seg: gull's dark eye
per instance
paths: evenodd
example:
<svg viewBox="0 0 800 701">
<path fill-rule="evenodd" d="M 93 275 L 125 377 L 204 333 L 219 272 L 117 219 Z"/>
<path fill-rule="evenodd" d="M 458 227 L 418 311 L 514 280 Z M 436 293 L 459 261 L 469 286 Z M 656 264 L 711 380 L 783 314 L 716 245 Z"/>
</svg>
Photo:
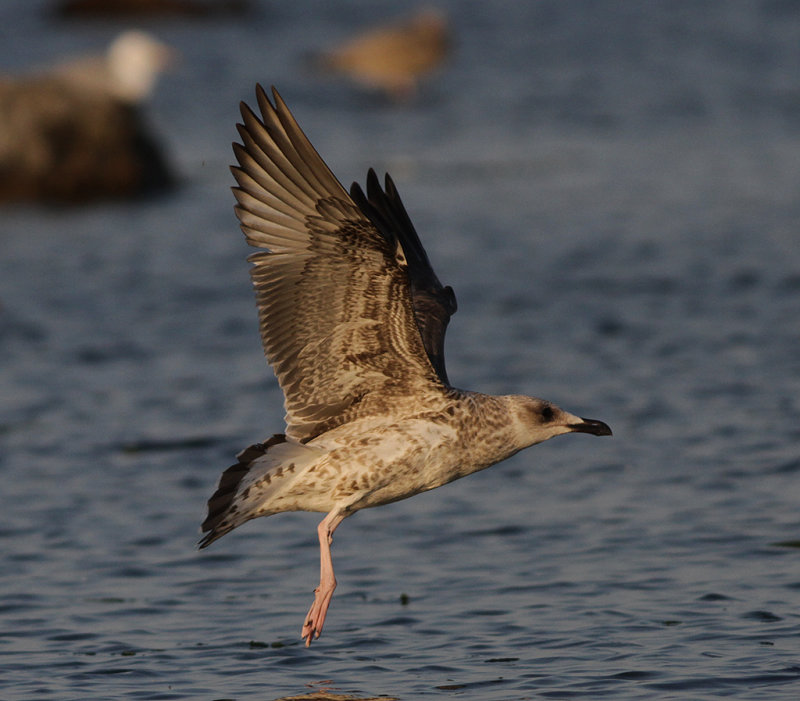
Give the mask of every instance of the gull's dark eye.
<svg viewBox="0 0 800 701">
<path fill-rule="evenodd" d="M 542 409 L 541 414 L 542 420 L 545 422 L 549 422 L 553 420 L 554 414 L 553 410 L 551 406 L 547 405 Z"/>
</svg>

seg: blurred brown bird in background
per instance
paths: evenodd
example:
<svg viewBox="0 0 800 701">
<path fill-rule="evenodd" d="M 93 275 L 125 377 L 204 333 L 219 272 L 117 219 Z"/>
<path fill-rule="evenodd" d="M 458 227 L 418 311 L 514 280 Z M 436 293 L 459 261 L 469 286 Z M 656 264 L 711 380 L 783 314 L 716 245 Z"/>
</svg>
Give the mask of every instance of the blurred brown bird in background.
<svg viewBox="0 0 800 701">
<path fill-rule="evenodd" d="M 416 94 L 420 79 L 441 65 L 449 52 L 450 42 L 446 17 L 440 10 L 428 8 L 419 11 L 410 18 L 370 29 L 347 41 L 339 47 L 317 55 L 313 63 L 320 69 L 339 73 L 368 88 L 383 92 L 394 100 L 407 100 Z"/>
</svg>

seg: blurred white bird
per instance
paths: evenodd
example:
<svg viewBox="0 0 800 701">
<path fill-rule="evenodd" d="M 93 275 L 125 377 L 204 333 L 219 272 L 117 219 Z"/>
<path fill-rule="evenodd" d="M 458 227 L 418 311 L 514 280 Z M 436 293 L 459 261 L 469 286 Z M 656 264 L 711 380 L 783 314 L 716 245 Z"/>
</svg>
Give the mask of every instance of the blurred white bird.
<svg viewBox="0 0 800 701">
<path fill-rule="evenodd" d="M 159 74 L 175 59 L 176 53 L 142 31 L 128 31 L 114 40 L 105 54 L 69 60 L 47 69 L 0 78 L 0 202 L 24 200 L 60 203 L 77 203 L 112 197 L 127 197 L 164 190 L 173 180 L 165 158 L 142 118 L 140 106 L 151 95 Z"/>
</svg>

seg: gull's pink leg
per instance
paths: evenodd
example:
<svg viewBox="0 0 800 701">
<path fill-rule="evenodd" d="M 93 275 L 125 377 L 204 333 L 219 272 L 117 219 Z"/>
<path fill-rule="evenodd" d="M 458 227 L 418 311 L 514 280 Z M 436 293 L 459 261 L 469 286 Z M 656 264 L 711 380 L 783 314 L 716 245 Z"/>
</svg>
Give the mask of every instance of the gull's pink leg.
<svg viewBox="0 0 800 701">
<path fill-rule="evenodd" d="M 332 541 L 333 532 L 345 517 L 340 511 L 334 510 L 327 515 L 319 525 L 317 530 L 320 544 L 320 584 L 315 590 L 315 599 L 305 619 L 301 634 L 306 641 L 306 647 L 310 646 L 312 640 L 320 636 L 330 602 L 337 583 L 334 574 L 330 545 Z"/>
</svg>

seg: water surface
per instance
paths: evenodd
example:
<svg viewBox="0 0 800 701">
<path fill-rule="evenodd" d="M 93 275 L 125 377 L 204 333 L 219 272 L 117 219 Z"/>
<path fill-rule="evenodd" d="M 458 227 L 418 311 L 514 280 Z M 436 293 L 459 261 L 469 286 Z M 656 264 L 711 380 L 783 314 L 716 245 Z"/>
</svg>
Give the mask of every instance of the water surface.
<svg viewBox="0 0 800 701">
<path fill-rule="evenodd" d="M 793 3 L 446 2 L 457 45 L 452 59 L 411 104 L 397 106 L 306 72 L 302 55 L 382 16 L 377 5 L 354 2 L 265 4 L 248 21 L 149 24 L 145 27 L 181 50 L 184 61 L 159 86 L 148 115 L 184 179 L 178 193 L 145 202 L 66 210 L 14 207 L 0 214 L 0 681 L 3 699 L 269 699 L 327 687 L 341 693 L 421 698 L 795 699 L 800 687 L 800 353 L 800 91 L 800 9 Z M 317 575 L 316 514 L 287 514 L 252 522 L 201 553 L 194 550 L 205 501 L 237 450 L 282 428 L 282 397 L 261 355 L 243 242 L 232 213 L 228 167 L 239 99 L 252 100 L 254 82 L 276 83 L 315 144 L 346 185 L 370 167 L 392 172 L 442 281 L 456 288 L 460 308 L 448 332 L 448 372 L 456 385 L 484 391 L 532 393 L 613 426 L 614 439 L 568 436 L 523 452 L 500 466 L 405 502 L 357 514 L 338 529 L 334 555 L 339 585 L 322 638 L 306 651 L 298 635 Z M 119 25 L 49 23 L 39 2 L 5 2 L 0 58 L 9 70 L 105 44 Z"/>
</svg>

